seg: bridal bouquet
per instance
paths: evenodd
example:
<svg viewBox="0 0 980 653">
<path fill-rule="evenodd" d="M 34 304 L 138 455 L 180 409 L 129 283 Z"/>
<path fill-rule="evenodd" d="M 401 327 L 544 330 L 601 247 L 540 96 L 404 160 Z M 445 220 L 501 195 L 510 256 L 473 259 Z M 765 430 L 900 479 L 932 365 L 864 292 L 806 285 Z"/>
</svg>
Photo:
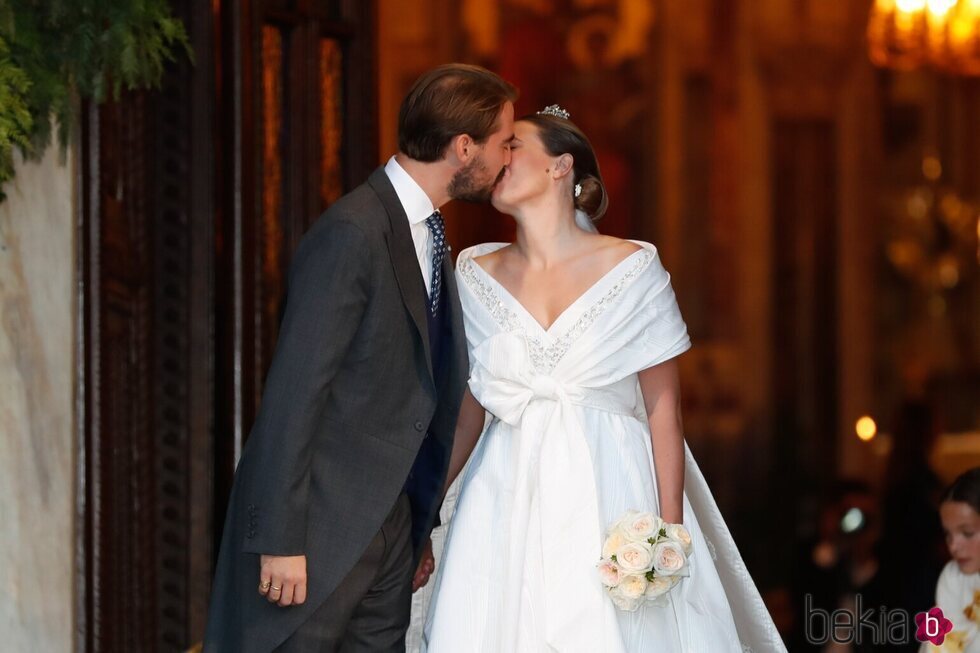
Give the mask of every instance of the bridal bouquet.
<svg viewBox="0 0 980 653">
<path fill-rule="evenodd" d="M 688 558 L 693 547 L 690 533 L 680 524 L 669 524 L 654 514 L 630 511 L 612 525 L 607 534 L 602 551 L 602 558 L 598 566 L 600 579 L 618 609 L 634 612 L 645 600 L 664 605 L 667 593 L 684 577 L 689 575 Z"/>
</svg>

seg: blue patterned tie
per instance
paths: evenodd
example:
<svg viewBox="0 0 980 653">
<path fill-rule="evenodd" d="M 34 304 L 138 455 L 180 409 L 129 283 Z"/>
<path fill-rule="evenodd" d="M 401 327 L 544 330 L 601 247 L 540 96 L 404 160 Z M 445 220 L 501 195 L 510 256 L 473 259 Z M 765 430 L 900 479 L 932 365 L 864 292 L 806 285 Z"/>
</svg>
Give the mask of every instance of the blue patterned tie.
<svg viewBox="0 0 980 653">
<path fill-rule="evenodd" d="M 425 222 L 430 231 L 432 238 L 432 268 L 430 298 L 430 311 L 434 317 L 437 313 L 440 297 L 441 285 L 442 264 L 446 252 L 445 229 L 444 221 L 440 211 L 436 210 L 433 214 L 428 217 Z"/>
</svg>

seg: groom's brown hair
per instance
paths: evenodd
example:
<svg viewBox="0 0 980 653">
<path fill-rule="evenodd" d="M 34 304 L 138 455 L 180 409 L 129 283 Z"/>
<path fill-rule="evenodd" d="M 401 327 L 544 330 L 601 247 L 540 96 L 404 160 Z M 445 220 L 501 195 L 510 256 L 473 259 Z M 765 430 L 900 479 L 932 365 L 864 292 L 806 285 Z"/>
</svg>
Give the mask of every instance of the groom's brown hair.
<svg viewBox="0 0 980 653">
<path fill-rule="evenodd" d="M 400 151 L 417 161 L 430 162 L 442 159 L 449 144 L 458 135 L 467 134 L 477 143 L 483 143 L 495 130 L 498 117 L 505 103 L 516 101 L 518 93 L 515 87 L 494 73 L 479 66 L 455 63 L 441 66 L 427 72 L 417 79 L 403 101 L 400 109 L 398 130 Z"/>
</svg>

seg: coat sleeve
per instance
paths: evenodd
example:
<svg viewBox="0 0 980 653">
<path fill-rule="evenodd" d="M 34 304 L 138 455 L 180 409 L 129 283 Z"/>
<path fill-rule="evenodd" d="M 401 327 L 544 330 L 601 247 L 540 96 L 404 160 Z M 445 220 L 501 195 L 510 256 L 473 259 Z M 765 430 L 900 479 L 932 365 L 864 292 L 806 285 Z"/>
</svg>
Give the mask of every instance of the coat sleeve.
<svg viewBox="0 0 980 653">
<path fill-rule="evenodd" d="M 317 226 L 302 240 L 289 270 L 286 308 L 259 410 L 240 469 L 246 497 L 241 506 L 249 513 L 238 517 L 247 520 L 243 551 L 271 555 L 301 555 L 305 548 L 311 460 L 314 452 L 314 439 L 333 378 L 344 359 L 359 327 L 371 292 L 371 245 L 359 226 L 335 218 Z"/>
</svg>

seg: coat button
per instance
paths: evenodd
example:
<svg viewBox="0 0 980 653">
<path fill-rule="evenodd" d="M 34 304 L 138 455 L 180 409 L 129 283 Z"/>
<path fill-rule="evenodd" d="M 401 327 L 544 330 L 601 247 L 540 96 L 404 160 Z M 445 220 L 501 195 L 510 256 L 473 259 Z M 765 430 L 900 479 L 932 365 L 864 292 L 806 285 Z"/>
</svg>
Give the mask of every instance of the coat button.
<svg viewBox="0 0 980 653">
<path fill-rule="evenodd" d="M 414 425 L 415 430 L 420 432 L 424 429 L 424 425 L 422 421 L 416 421 Z"/>
</svg>

